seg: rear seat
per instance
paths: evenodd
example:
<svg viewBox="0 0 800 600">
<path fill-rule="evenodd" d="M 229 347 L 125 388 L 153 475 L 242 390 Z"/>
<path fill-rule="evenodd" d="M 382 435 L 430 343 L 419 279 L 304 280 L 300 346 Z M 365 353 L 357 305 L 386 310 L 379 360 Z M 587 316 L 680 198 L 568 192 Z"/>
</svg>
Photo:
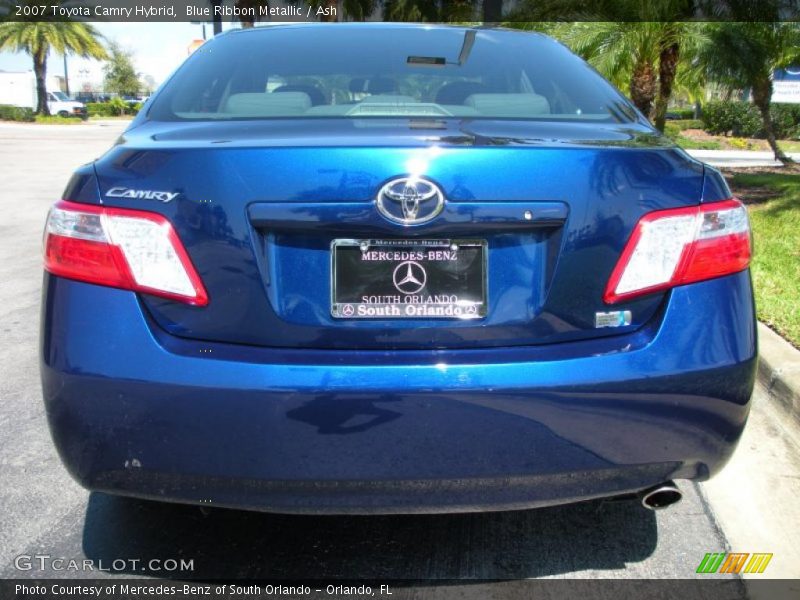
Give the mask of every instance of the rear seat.
<svg viewBox="0 0 800 600">
<path fill-rule="evenodd" d="M 279 93 L 239 93 L 231 95 L 226 101 L 223 112 L 244 117 L 264 117 L 297 115 L 304 114 L 312 105 L 309 95 L 302 92 L 283 92 Z"/>
</svg>

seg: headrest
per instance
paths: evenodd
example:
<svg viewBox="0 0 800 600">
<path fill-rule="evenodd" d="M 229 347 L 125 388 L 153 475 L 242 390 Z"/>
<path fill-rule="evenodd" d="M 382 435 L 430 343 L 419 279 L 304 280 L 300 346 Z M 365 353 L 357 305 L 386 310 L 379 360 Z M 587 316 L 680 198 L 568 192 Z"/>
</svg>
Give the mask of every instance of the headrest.
<svg viewBox="0 0 800 600">
<path fill-rule="evenodd" d="M 468 97 L 475 94 L 486 93 L 489 89 L 483 84 L 478 82 L 464 81 L 456 81 L 444 85 L 439 89 L 434 100 L 437 104 L 456 105 L 463 104 Z"/>
<path fill-rule="evenodd" d="M 530 117 L 550 113 L 549 101 L 543 96 L 532 93 L 517 93 L 505 94 L 497 93 L 495 94 L 472 94 L 466 99 L 465 104 L 474 108 L 480 113 L 488 116 L 507 117 Z"/>
<path fill-rule="evenodd" d="M 274 89 L 272 93 L 280 93 L 299 92 L 307 94 L 313 106 L 321 105 L 327 103 L 323 92 L 318 88 L 313 85 L 295 84 L 288 85 L 284 85 Z"/>
<path fill-rule="evenodd" d="M 355 78 L 350 81 L 348 88 L 350 93 L 365 93 L 366 83 L 366 78 Z"/>
<path fill-rule="evenodd" d="M 386 77 L 377 77 L 368 79 L 366 91 L 372 95 L 383 94 L 389 94 L 397 91 L 397 85 L 395 81 Z"/>
</svg>

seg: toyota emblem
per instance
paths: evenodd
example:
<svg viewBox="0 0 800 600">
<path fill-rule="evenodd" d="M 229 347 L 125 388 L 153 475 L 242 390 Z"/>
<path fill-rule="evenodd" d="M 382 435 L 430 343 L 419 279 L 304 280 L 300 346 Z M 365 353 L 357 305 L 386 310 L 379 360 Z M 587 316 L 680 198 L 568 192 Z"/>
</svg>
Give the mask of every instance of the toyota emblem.
<svg viewBox="0 0 800 600">
<path fill-rule="evenodd" d="M 406 226 L 424 223 L 436 217 L 444 209 L 444 197 L 439 187 L 430 181 L 417 177 L 406 177 L 391 180 L 380 189 L 376 199 L 376 205 L 379 212 L 389 220 Z"/>
</svg>

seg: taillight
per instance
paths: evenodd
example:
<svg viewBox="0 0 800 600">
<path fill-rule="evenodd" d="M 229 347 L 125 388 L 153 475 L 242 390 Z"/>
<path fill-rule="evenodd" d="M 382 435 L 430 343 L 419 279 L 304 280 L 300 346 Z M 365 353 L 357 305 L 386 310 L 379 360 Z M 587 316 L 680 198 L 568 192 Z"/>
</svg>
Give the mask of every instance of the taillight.
<svg viewBox="0 0 800 600">
<path fill-rule="evenodd" d="M 736 198 L 692 207 L 652 212 L 641 218 L 627 243 L 606 287 L 604 301 L 610 304 L 676 286 L 713 278 L 741 271 L 748 267 L 751 254 L 750 232 L 746 208 Z"/>
<path fill-rule="evenodd" d="M 45 229 L 44 252 L 45 269 L 52 274 L 82 281 L 156 295 L 198 306 L 208 305 L 208 295 L 182 244 L 169 221 L 159 214 L 143 211 L 96 206 L 60 201 L 50 211 Z"/>
</svg>

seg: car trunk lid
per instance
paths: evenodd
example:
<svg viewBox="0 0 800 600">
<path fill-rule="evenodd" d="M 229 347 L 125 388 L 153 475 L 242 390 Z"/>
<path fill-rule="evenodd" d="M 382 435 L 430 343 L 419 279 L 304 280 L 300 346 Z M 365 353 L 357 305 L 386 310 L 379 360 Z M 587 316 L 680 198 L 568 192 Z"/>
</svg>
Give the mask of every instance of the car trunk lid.
<svg viewBox="0 0 800 600">
<path fill-rule="evenodd" d="M 543 344 L 610 335 L 636 329 L 654 315 L 664 298 L 659 293 L 610 308 L 602 302 L 603 290 L 635 222 L 648 211 L 699 203 L 702 189 L 702 166 L 655 136 L 645 126 L 586 124 L 372 120 L 322 120 L 315 122 L 146 124 L 129 132 L 114 149 L 96 163 L 100 195 L 104 204 L 157 211 L 171 220 L 209 292 L 210 305 L 200 308 L 143 294 L 143 305 L 158 325 L 174 335 L 205 340 L 282 347 L 358 349 L 457 348 Z M 468 241 L 485 246 L 484 264 L 486 311 L 468 318 L 348 318 L 335 308 L 332 248 L 345 241 L 381 251 L 394 246 L 447 248 Z M 441 214 L 424 223 L 408 226 L 390 220 L 376 208 L 376 195 L 387 182 L 413 175 L 439 187 L 445 199 Z M 114 189 L 167 192 L 170 201 L 108 194 Z M 620 319 L 601 317 L 613 309 Z"/>
</svg>

